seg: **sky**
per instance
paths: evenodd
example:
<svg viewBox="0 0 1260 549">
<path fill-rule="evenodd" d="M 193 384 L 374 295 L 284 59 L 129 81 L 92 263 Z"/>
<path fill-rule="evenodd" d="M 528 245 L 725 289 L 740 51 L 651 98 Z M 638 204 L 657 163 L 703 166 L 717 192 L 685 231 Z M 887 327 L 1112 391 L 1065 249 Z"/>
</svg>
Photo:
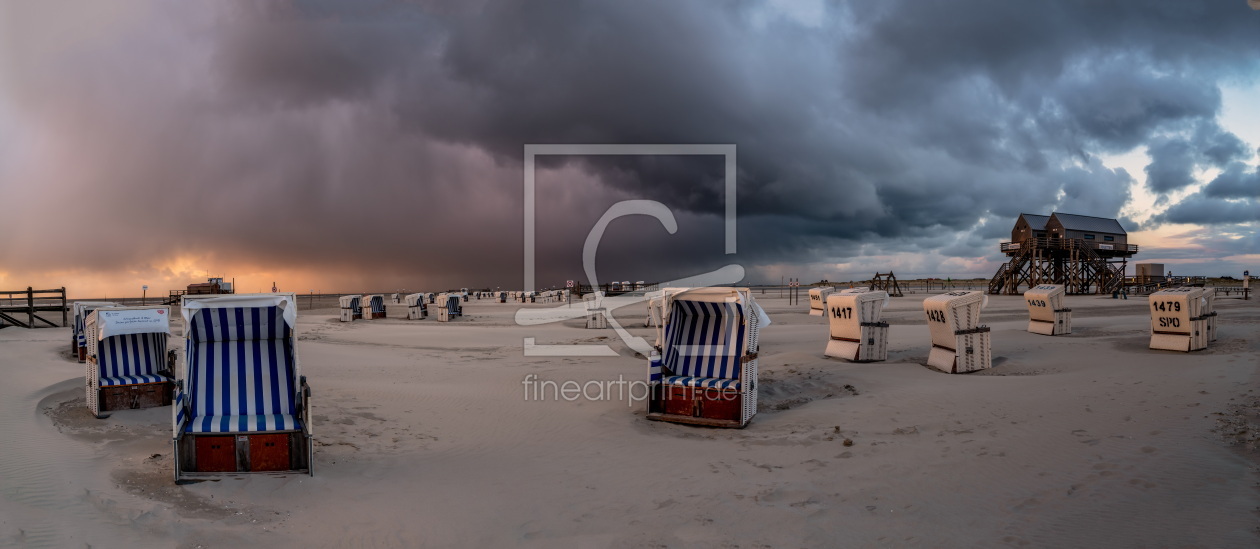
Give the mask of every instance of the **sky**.
<svg viewBox="0 0 1260 549">
<path fill-rule="evenodd" d="M 1260 268 L 1260 15 L 1243 0 L 1010 2 L 1002 0 L 923 1 L 749 2 L 266 1 L 16 0 L 0 3 L 0 289 L 67 286 L 72 297 L 155 295 L 218 275 L 236 279 L 239 291 L 353 292 L 523 286 L 526 144 L 720 144 L 736 146 L 736 254 L 725 254 L 726 170 L 722 156 L 546 156 L 534 165 L 535 276 L 541 288 L 583 278 L 583 246 L 595 222 L 621 200 L 651 200 L 667 205 L 678 225 L 673 233 L 647 215 L 613 219 L 596 250 L 598 279 L 665 281 L 740 264 L 750 284 L 799 279 L 860 280 L 891 269 L 901 277 L 989 277 L 1006 258 L 997 251 L 1020 213 L 1062 212 L 1119 218 L 1141 250 L 1133 261 L 1165 263 L 1175 274 L 1234 275 Z"/>
</svg>

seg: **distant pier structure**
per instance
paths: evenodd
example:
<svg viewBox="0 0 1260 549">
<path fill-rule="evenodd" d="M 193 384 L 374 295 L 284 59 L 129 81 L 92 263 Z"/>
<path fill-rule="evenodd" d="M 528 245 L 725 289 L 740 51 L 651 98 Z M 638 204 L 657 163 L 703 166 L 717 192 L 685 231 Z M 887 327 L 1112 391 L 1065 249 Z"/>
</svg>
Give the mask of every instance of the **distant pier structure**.
<svg viewBox="0 0 1260 549">
<path fill-rule="evenodd" d="M 1049 215 L 1020 214 L 1012 231 L 1011 241 L 1001 243 L 1001 251 L 1010 259 L 999 268 L 990 281 L 988 293 L 1018 295 L 1025 289 L 1040 284 L 1063 284 L 1070 294 L 1109 293 L 1123 289 L 1128 258 L 1138 253 L 1138 246 L 1127 241 L 1127 233 L 1116 219 L 1054 212 Z"/>
</svg>

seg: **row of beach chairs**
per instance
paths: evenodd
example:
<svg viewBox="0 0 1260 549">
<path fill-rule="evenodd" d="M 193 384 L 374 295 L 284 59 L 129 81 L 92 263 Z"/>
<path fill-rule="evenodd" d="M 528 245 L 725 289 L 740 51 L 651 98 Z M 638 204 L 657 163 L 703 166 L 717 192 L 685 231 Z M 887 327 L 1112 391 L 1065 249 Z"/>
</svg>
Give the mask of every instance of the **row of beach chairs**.
<svg viewBox="0 0 1260 549">
<path fill-rule="evenodd" d="M 407 306 L 407 319 L 412 320 L 420 320 L 428 318 L 430 311 L 429 305 L 435 305 L 437 321 L 447 322 L 463 316 L 463 303 L 467 302 L 470 294 L 466 292 L 432 293 L 421 292 L 402 296 L 402 302 Z M 342 322 L 386 318 L 386 310 L 383 295 L 346 295 L 339 298 L 340 318 Z M 540 292 L 510 291 L 484 292 L 472 292 L 476 299 L 491 299 L 501 303 L 506 303 L 510 300 L 523 302 L 554 301 L 562 301 L 568 298 L 569 294 L 567 290 L 552 290 Z M 391 303 L 398 303 L 398 293 L 391 296 Z"/>
<path fill-rule="evenodd" d="M 666 288 L 648 295 L 648 313 L 644 325 L 657 327 L 657 339 L 649 359 L 648 376 L 651 389 L 648 407 L 648 419 L 721 427 L 744 427 L 756 412 L 758 332 L 771 322 L 746 288 Z M 926 364 L 947 373 L 965 373 L 992 367 L 991 328 L 980 324 L 980 314 L 989 297 L 978 291 L 954 291 L 926 298 L 922 304 L 932 341 Z M 880 318 L 889 300 L 888 292 L 857 287 L 838 291 L 832 288 L 815 288 L 810 291 L 811 314 L 828 317 L 829 339 L 823 355 L 855 362 L 886 361 L 888 324 Z M 1183 351 L 1201 350 L 1217 337 L 1213 290 L 1201 288 L 1174 288 L 1151 294 L 1151 349 Z M 1053 336 L 1071 334 L 1071 309 L 1064 306 L 1066 288 L 1062 285 L 1037 285 L 1023 294 L 1029 310 L 1028 332 Z M 592 315 L 605 313 L 594 300 L 588 302 L 588 310 Z"/>
<path fill-rule="evenodd" d="M 461 316 L 463 312 L 462 303 L 468 299 L 466 295 L 455 293 L 413 293 L 403 297 L 403 302 L 407 308 L 407 318 L 411 320 L 422 320 L 429 316 L 429 304 L 433 304 L 438 311 L 437 319 L 442 322 L 447 322 Z M 386 309 L 381 295 L 347 295 L 339 297 L 340 322 L 386 318 Z"/>
<path fill-rule="evenodd" d="M 213 475 L 281 471 L 312 473 L 313 438 L 310 420 L 310 388 L 300 370 L 294 333 L 297 311 L 293 294 L 256 294 L 252 295 L 184 296 L 181 307 L 186 345 L 182 363 L 167 347 L 170 328 L 169 307 L 120 307 L 112 303 L 76 303 L 72 345 L 84 357 L 88 407 L 97 418 L 117 410 L 172 405 L 172 434 L 176 481 Z M 647 323 L 657 328 L 657 339 L 648 359 L 648 419 L 720 427 L 744 427 L 757 412 L 759 334 L 771 321 L 747 288 L 667 288 L 649 296 Z M 962 373 L 991 367 L 990 330 L 978 322 L 988 298 L 982 292 L 958 291 L 930 297 L 923 302 L 932 342 L 927 364 L 947 372 Z M 888 299 L 887 292 L 858 288 L 839 291 L 817 288 L 822 311 L 830 323 L 825 356 L 860 362 L 887 360 L 887 323 L 880 318 Z M 1174 288 L 1151 294 L 1152 348 L 1187 351 L 1205 348 L 1217 331 L 1212 292 L 1199 288 Z M 1064 287 L 1043 284 L 1028 290 L 1029 332 L 1050 335 L 1071 334 L 1071 310 L 1064 307 Z M 462 301 L 460 294 L 416 294 L 405 296 L 410 314 L 422 315 L 427 301 L 448 316 Z M 344 296 L 357 299 L 372 316 L 374 296 Z"/>
<path fill-rule="evenodd" d="M 121 307 L 98 303 L 75 303 L 74 343 L 83 342 L 88 408 L 99 419 L 116 410 L 172 406 L 172 436 L 175 481 L 227 473 L 290 472 L 312 473 L 311 460 L 313 442 L 310 418 L 310 389 L 300 370 L 294 332 L 297 305 L 293 293 L 198 296 L 184 296 L 181 307 L 184 323 L 185 350 L 182 365 L 167 347 L 170 330 L 170 308 L 165 306 Z"/>
</svg>

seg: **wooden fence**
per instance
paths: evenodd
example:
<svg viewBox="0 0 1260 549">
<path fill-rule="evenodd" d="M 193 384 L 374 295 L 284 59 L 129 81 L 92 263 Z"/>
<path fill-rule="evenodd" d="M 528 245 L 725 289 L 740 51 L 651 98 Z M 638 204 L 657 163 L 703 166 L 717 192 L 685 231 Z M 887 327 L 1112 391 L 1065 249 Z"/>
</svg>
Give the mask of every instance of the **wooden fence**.
<svg viewBox="0 0 1260 549">
<path fill-rule="evenodd" d="M 0 307 L 0 326 L 7 324 L 29 328 L 40 327 L 39 321 L 51 327 L 58 327 L 57 324 L 37 314 L 43 312 L 61 312 L 61 326 L 68 326 L 68 311 L 65 288 L 38 290 L 29 287 L 24 290 L 12 291 L 0 291 Z M 19 320 L 21 316 L 26 316 L 26 321 Z"/>
</svg>

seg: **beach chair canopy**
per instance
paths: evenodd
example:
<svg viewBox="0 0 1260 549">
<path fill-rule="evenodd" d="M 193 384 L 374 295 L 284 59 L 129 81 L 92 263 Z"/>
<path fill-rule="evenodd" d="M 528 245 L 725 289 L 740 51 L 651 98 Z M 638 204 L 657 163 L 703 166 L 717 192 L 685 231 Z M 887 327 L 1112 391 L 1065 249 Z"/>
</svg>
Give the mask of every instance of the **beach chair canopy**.
<svg viewBox="0 0 1260 549">
<path fill-rule="evenodd" d="M 423 293 L 414 293 L 408 295 L 404 297 L 405 302 L 408 307 L 423 307 L 425 303 Z"/>
<path fill-rule="evenodd" d="M 95 338 L 95 353 L 98 371 L 98 386 L 103 387 L 165 382 L 167 378 L 157 373 L 167 368 L 166 356 L 167 340 L 169 333 L 169 309 L 165 307 L 148 307 L 144 308 L 98 308 L 90 314 L 85 323 L 92 325 Z"/>
<path fill-rule="evenodd" d="M 889 292 L 882 290 L 876 290 L 865 287 L 843 289 L 833 293 L 828 299 L 832 296 L 840 295 L 845 296 L 855 296 L 865 294 L 872 294 L 878 297 L 866 297 L 858 298 L 857 302 L 862 303 L 868 306 L 872 306 L 871 301 L 883 301 L 877 305 L 879 311 L 888 306 L 891 300 Z M 873 320 L 861 320 L 864 322 L 879 322 L 878 316 Z"/>
<path fill-rule="evenodd" d="M 1202 288 L 1194 287 L 1182 287 L 1160 290 L 1149 295 L 1149 302 L 1151 313 L 1152 331 L 1156 333 L 1181 334 L 1191 334 L 1195 331 L 1191 321 L 1203 318 L 1204 310 L 1208 304 Z"/>
<path fill-rule="evenodd" d="M 981 291 L 953 291 L 931 297 L 924 300 L 923 305 L 927 318 L 933 344 L 950 349 L 955 349 L 957 331 L 973 330 L 979 326 L 980 310 L 987 306 L 988 296 Z"/>
<path fill-rule="evenodd" d="M 86 347 L 86 337 L 84 333 L 85 323 L 88 315 L 93 311 L 99 308 L 110 307 L 120 307 L 120 305 L 114 302 L 90 302 L 75 302 L 73 305 L 73 317 L 72 330 L 79 347 Z"/>
<path fill-rule="evenodd" d="M 1029 310 L 1031 320 L 1046 322 L 1055 322 L 1055 312 L 1063 310 L 1064 297 L 1066 293 L 1066 286 L 1057 284 L 1043 284 L 1032 287 L 1023 294 Z"/>
<path fill-rule="evenodd" d="M 190 414 L 184 431 L 192 433 L 217 433 L 295 430 L 302 428 L 294 416 L 300 377 L 293 333 L 296 317 L 296 304 L 292 294 L 258 294 L 230 296 L 185 303 L 182 311 L 186 330 L 186 366 L 182 380 Z M 183 419 L 177 416 L 176 425 Z M 184 410 L 176 403 L 181 414 Z"/>
<path fill-rule="evenodd" d="M 339 296 L 339 302 L 340 308 L 347 309 L 351 309 L 356 314 L 361 313 L 361 302 L 362 296 L 356 295 Z"/>
<path fill-rule="evenodd" d="M 445 297 L 439 297 L 438 305 L 445 306 L 451 315 L 460 315 L 462 311 L 461 298 L 460 294 L 445 294 Z"/>
<path fill-rule="evenodd" d="M 749 325 L 745 315 L 756 315 L 758 329 L 769 325 L 770 321 L 761 308 L 744 292 L 731 288 L 703 288 L 675 293 L 669 301 L 669 314 L 662 351 L 660 382 L 669 385 L 740 390 L 741 367 L 748 353 Z"/>
<path fill-rule="evenodd" d="M 889 300 L 888 292 L 880 290 L 871 291 L 864 288 L 859 292 L 842 291 L 830 294 L 826 299 L 826 313 L 829 319 L 830 337 L 852 340 L 861 339 L 862 325 L 872 325 L 881 322 L 882 310 Z"/>
<path fill-rule="evenodd" d="M 877 290 L 866 287 L 856 287 L 854 288 L 847 288 L 839 290 L 835 293 L 842 295 L 850 295 L 870 293 L 881 292 L 886 295 L 888 293 L 883 290 Z"/>
<path fill-rule="evenodd" d="M 826 300 L 836 289 L 832 287 L 829 286 L 825 287 L 818 287 L 809 289 L 809 296 L 811 309 L 821 310 L 825 308 Z"/>
</svg>

